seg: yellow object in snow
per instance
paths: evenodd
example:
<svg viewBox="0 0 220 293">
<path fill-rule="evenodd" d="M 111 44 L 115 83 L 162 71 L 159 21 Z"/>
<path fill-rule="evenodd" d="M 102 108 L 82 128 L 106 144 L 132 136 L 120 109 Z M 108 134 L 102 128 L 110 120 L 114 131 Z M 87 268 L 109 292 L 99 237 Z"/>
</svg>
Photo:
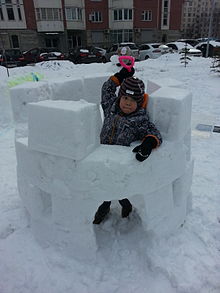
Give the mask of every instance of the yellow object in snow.
<svg viewBox="0 0 220 293">
<path fill-rule="evenodd" d="M 23 83 L 29 81 L 38 81 L 43 79 L 45 77 L 42 74 L 38 73 L 35 72 L 34 74 L 32 71 L 32 73 L 22 76 L 20 76 L 14 79 L 15 80 L 10 80 L 7 85 L 8 85 L 9 88 L 11 88 L 15 86 Z"/>
</svg>

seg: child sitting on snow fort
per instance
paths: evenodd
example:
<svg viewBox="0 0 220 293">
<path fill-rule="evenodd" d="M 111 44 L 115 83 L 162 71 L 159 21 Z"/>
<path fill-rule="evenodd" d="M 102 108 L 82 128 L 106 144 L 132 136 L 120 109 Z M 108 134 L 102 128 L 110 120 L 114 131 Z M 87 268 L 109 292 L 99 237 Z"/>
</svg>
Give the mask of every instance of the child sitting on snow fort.
<svg viewBox="0 0 220 293">
<path fill-rule="evenodd" d="M 161 134 L 152 122 L 150 122 L 148 114 L 146 110 L 146 102 L 147 96 L 145 93 L 145 86 L 143 81 L 133 76 L 135 71 L 132 66 L 130 73 L 126 68 L 122 68 L 119 72 L 109 78 L 102 86 L 102 96 L 101 103 L 104 114 L 104 121 L 100 136 L 100 140 L 101 144 L 119 145 L 128 146 L 133 142 L 139 140 L 143 142 L 132 150 L 136 153 L 136 159 L 141 162 L 148 158 L 154 148 L 158 147 L 162 142 Z M 99 207 L 95 215 L 93 224 L 100 224 L 104 219 L 110 210 L 111 201 L 104 201 Z M 118 201 L 122 207 L 122 211 L 121 215 L 123 218 L 128 217 L 132 210 L 132 205 L 128 199 L 125 198 Z M 117 98 L 116 94 L 116 89 L 120 84 L 120 87 Z"/>
</svg>

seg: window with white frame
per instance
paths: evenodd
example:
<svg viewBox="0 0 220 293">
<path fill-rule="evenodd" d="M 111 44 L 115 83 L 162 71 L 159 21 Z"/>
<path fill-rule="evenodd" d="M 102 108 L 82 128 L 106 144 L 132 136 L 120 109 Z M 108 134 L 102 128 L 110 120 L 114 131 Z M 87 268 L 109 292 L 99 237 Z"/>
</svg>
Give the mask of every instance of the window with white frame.
<svg viewBox="0 0 220 293">
<path fill-rule="evenodd" d="M 66 7 L 65 12 L 66 10 L 66 20 L 82 20 L 82 8 L 74 7 Z"/>
<path fill-rule="evenodd" d="M 141 20 L 144 21 L 152 21 L 152 11 L 150 10 L 144 10 L 143 12 L 142 10 L 142 15 Z"/>
<path fill-rule="evenodd" d="M 164 0 L 163 5 L 163 23 L 162 21 L 163 26 L 167 26 L 168 24 L 168 20 L 169 14 L 168 16 L 169 8 L 169 0 Z"/>
<path fill-rule="evenodd" d="M 97 11 L 96 11 L 94 12 L 93 12 L 89 14 L 89 20 L 92 22 L 102 22 L 102 16 L 101 12 Z"/>
<path fill-rule="evenodd" d="M 62 20 L 62 16 L 61 9 L 59 8 L 36 8 L 36 16 L 38 21 L 51 21 Z"/>
<path fill-rule="evenodd" d="M 132 9 L 115 9 L 113 12 L 113 17 L 114 21 L 128 21 L 133 19 L 133 16 Z"/>
</svg>

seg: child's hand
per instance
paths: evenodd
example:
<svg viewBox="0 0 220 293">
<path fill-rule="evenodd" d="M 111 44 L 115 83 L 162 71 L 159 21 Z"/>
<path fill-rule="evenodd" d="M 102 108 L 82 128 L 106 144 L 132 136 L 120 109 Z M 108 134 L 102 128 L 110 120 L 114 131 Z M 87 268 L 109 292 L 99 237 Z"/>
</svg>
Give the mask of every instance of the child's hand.
<svg viewBox="0 0 220 293">
<path fill-rule="evenodd" d="M 142 162 L 147 159 L 150 155 L 152 151 L 152 149 L 156 147 L 157 143 L 156 139 L 152 137 L 149 136 L 139 145 L 135 147 L 132 151 L 136 153 L 136 159 L 141 162 Z"/>
<path fill-rule="evenodd" d="M 123 67 L 119 72 L 114 75 L 118 80 L 121 84 L 123 81 L 123 80 L 129 77 L 132 77 L 134 75 L 135 71 L 133 67 L 132 67 L 130 72 L 125 68 Z"/>
</svg>

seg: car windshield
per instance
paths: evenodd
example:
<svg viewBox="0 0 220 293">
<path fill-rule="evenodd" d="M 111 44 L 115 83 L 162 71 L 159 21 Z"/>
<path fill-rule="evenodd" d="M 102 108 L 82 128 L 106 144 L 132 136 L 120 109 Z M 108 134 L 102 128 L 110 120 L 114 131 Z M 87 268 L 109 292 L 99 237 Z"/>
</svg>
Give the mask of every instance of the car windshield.
<svg viewBox="0 0 220 293">
<path fill-rule="evenodd" d="M 154 48 L 158 48 L 159 46 L 159 44 L 153 44 L 152 47 Z"/>
<path fill-rule="evenodd" d="M 138 49 L 138 48 L 135 44 L 129 43 L 122 43 L 121 42 L 120 47 L 127 46 L 131 49 L 134 50 L 134 49 Z"/>
</svg>

